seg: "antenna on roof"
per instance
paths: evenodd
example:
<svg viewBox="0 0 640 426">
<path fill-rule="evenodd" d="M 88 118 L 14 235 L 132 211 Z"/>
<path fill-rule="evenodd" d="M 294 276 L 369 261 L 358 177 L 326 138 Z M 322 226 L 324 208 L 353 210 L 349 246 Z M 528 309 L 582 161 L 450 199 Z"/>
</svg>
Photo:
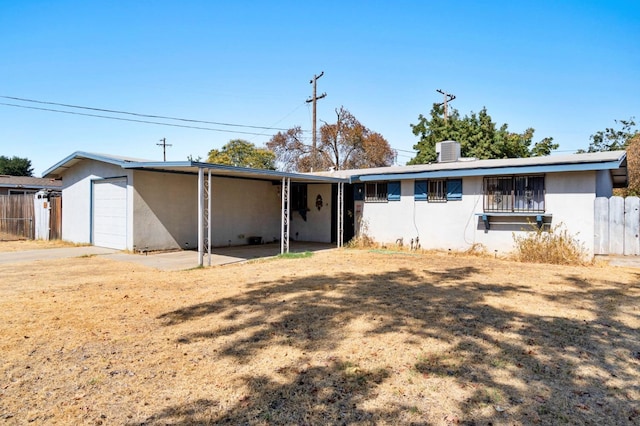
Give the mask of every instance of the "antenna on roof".
<svg viewBox="0 0 640 426">
<path fill-rule="evenodd" d="M 160 139 L 161 140 L 159 141 L 163 143 L 158 143 L 155 145 L 162 146 L 163 148 L 163 161 L 167 162 L 166 161 L 166 147 L 169 146 L 169 147 L 173 145 L 171 144 L 167 144 L 166 142 L 166 138 Z"/>
</svg>

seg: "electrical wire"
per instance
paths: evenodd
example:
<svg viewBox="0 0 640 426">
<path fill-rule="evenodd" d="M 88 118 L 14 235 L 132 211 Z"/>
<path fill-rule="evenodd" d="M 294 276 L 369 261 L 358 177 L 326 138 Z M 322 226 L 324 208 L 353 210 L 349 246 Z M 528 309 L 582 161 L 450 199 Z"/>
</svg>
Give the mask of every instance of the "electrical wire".
<svg viewBox="0 0 640 426">
<path fill-rule="evenodd" d="M 229 133 L 253 135 L 264 135 L 264 132 L 262 133 L 212 128 L 206 127 L 185 125 L 170 123 L 165 123 L 146 120 L 131 119 L 127 118 L 85 113 L 70 111 L 59 110 L 48 108 L 37 107 L 0 102 L 0 105 L 29 109 L 61 113 L 65 114 L 85 116 L 108 119 L 121 121 L 142 123 L 149 124 L 153 124 L 163 126 L 185 128 Z"/>
<path fill-rule="evenodd" d="M 271 130 L 286 131 L 289 129 L 282 128 L 259 126 L 247 125 L 210 121 L 174 117 L 158 115 L 145 114 L 125 111 L 83 106 L 45 101 L 24 98 L 0 95 L 0 98 L 8 99 L 18 101 L 50 105 L 60 106 L 68 108 L 72 108 L 111 113 L 131 115 L 140 117 L 188 122 L 218 125 L 225 126 L 251 128 L 256 129 Z"/>
</svg>

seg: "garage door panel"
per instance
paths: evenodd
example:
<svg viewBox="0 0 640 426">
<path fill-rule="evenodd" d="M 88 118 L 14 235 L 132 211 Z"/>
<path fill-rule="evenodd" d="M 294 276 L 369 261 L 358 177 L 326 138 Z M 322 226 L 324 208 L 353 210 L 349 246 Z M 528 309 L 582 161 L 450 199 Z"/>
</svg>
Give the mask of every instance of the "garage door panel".
<svg viewBox="0 0 640 426">
<path fill-rule="evenodd" d="M 96 181 L 93 182 L 93 201 L 92 206 L 93 240 L 93 244 L 97 246 L 118 249 L 126 249 L 127 237 L 127 182 L 126 178 L 116 178 Z"/>
</svg>

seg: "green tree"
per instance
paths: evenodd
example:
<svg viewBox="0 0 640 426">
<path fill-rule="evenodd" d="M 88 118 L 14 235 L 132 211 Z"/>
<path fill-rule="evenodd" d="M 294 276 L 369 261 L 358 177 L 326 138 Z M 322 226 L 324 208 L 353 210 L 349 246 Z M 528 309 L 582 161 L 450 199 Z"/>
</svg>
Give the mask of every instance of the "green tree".
<svg viewBox="0 0 640 426">
<path fill-rule="evenodd" d="M 395 157 L 395 153 L 385 138 L 380 134 L 369 129 L 363 125 L 345 108 L 341 107 L 335 110 L 336 114 L 336 123 L 324 123 L 320 128 L 320 137 L 317 143 L 314 162 L 312 146 L 304 141 L 303 132 L 299 126 L 277 134 L 267 143 L 267 147 L 275 153 L 278 161 L 283 170 L 305 172 L 311 171 L 314 163 L 316 171 L 323 170 L 379 167 L 391 165 Z"/>
<path fill-rule="evenodd" d="M 579 150 L 578 153 L 622 150 L 626 149 L 631 139 L 640 133 L 640 132 L 636 127 L 635 118 L 633 117 L 627 120 L 613 120 L 622 127 L 618 129 L 614 128 L 607 128 L 603 131 L 601 130 L 590 136 L 591 141 L 587 151 L 583 150 Z"/>
<path fill-rule="evenodd" d="M 208 162 L 218 164 L 232 165 L 239 167 L 247 167 L 261 169 L 275 170 L 275 154 L 269 150 L 264 148 L 259 148 L 247 141 L 239 139 L 235 139 L 224 145 L 220 150 L 214 149 L 210 150 L 208 154 Z"/>
<path fill-rule="evenodd" d="M 493 122 L 485 107 L 477 114 L 473 112 L 468 116 L 461 118 L 457 110 L 453 108 L 445 121 L 443 114 L 444 111 L 442 105 L 434 104 L 429 119 L 421 114 L 417 124 L 411 124 L 413 134 L 420 137 L 420 141 L 413 147 L 419 152 L 408 164 L 423 164 L 436 161 L 435 143 L 453 139 L 461 144 L 461 156 L 483 159 L 498 158 L 512 158 L 549 155 L 551 151 L 558 148 L 558 144 L 553 143 L 553 138 L 545 138 L 531 146 L 533 142 L 534 128 L 528 128 L 522 134 L 509 131 L 507 124 L 503 124 L 499 127 Z"/>
<path fill-rule="evenodd" d="M 33 176 L 33 169 L 30 159 L 14 156 L 10 158 L 6 156 L 0 156 L 0 174 L 6 175 L 17 176 Z"/>
</svg>

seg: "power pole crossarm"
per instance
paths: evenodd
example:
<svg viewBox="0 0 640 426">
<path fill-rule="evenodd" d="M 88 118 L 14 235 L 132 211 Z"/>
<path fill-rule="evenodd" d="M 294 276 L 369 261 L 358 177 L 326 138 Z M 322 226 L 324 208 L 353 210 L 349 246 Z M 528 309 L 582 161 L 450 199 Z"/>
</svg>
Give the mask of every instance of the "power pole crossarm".
<svg viewBox="0 0 640 426">
<path fill-rule="evenodd" d="M 437 105 L 440 105 L 438 106 L 444 105 L 444 118 L 445 122 L 447 121 L 448 113 L 448 102 L 449 102 L 453 101 L 456 97 L 456 96 L 445 92 L 440 89 L 435 90 L 440 93 L 444 96 L 444 102 Z"/>
<path fill-rule="evenodd" d="M 173 145 L 171 144 L 167 144 L 166 142 L 166 138 L 162 138 L 164 139 L 160 139 L 160 143 L 155 144 L 163 147 L 163 161 L 167 162 L 166 161 L 166 147 L 169 146 L 169 147 Z"/>
<path fill-rule="evenodd" d="M 317 80 L 325 74 L 323 70 L 318 76 L 314 75 L 313 79 L 310 80 L 310 84 L 313 84 L 313 93 L 312 97 L 305 101 L 308 103 L 312 103 L 313 105 L 312 142 L 312 151 L 311 172 L 313 172 L 316 165 L 316 156 L 317 158 L 316 149 L 316 106 L 317 100 L 321 99 L 326 97 L 326 92 L 319 96 L 317 96 L 317 90 L 316 92 L 317 84 Z"/>
</svg>

